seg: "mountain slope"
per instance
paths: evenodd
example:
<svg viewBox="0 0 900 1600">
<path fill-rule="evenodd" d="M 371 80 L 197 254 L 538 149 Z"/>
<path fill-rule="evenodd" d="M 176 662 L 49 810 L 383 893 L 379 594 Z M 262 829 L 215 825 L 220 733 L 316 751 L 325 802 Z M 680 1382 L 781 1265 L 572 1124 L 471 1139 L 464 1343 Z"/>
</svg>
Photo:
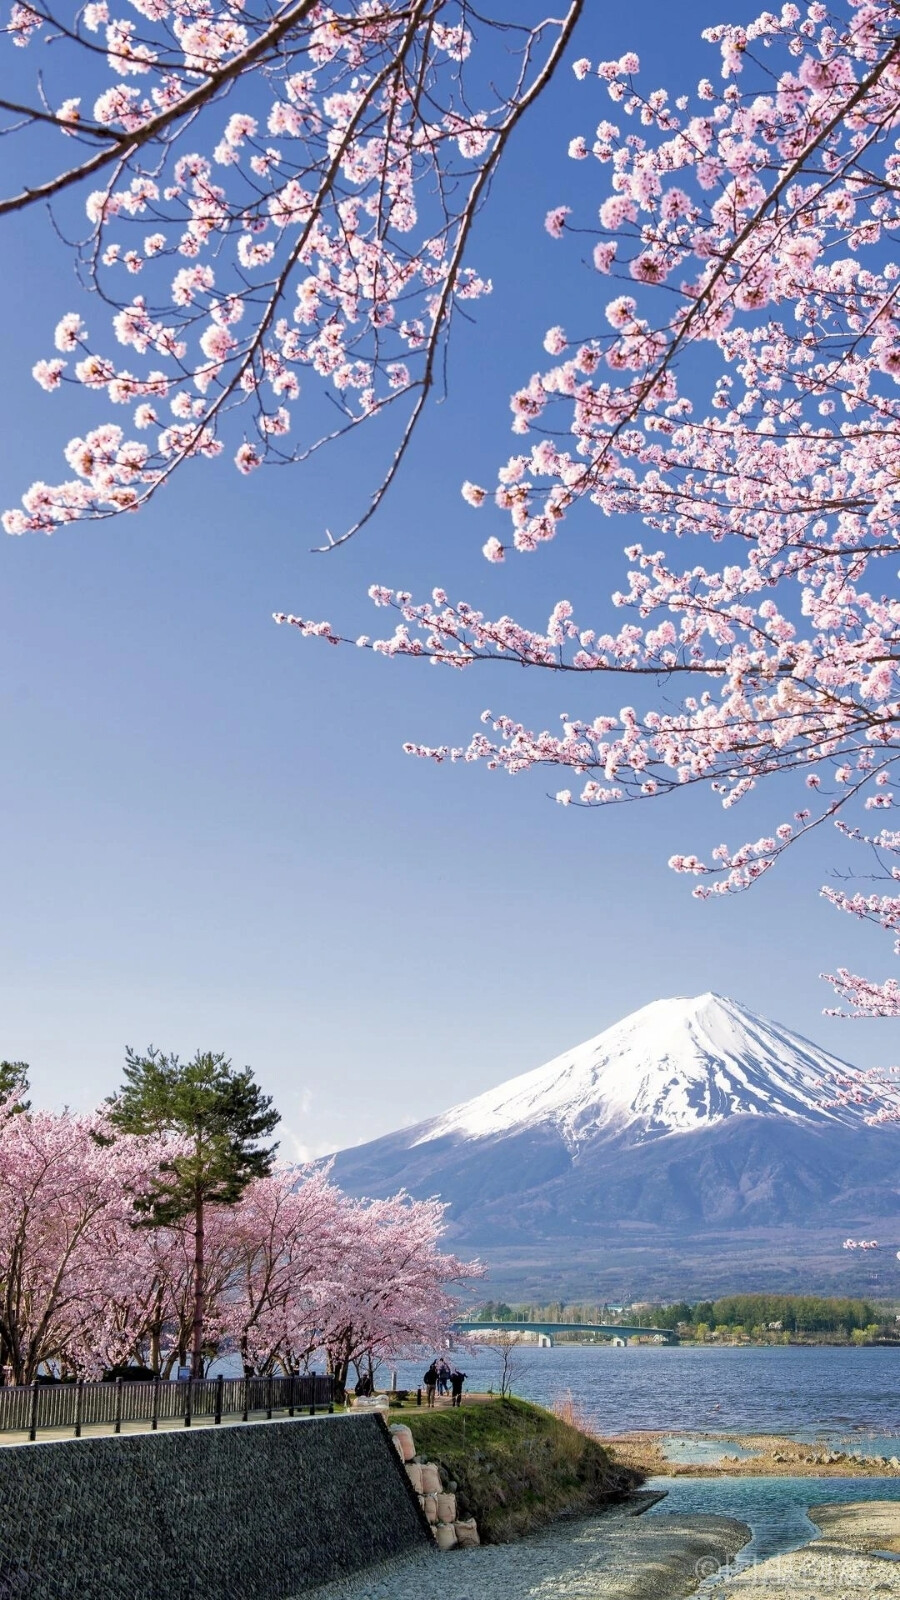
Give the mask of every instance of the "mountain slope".
<svg viewBox="0 0 900 1600">
<path fill-rule="evenodd" d="M 620 1263 L 632 1260 L 642 1292 L 684 1292 L 688 1288 L 745 1286 L 750 1234 L 760 1237 L 758 1276 L 787 1271 L 792 1285 L 814 1257 L 820 1286 L 848 1285 L 865 1267 L 839 1249 L 845 1233 L 900 1230 L 900 1130 L 866 1126 L 864 1107 L 829 1105 L 836 1081 L 851 1070 L 835 1056 L 730 1000 L 708 994 L 694 998 L 657 1001 L 542 1067 L 414 1127 L 337 1154 L 334 1177 L 352 1193 L 386 1194 L 401 1186 L 420 1196 L 438 1193 L 446 1200 L 453 1247 L 476 1250 L 496 1266 L 505 1261 L 503 1283 L 515 1294 L 524 1279 L 567 1286 L 565 1263 L 577 1261 L 580 1280 L 613 1284 Z M 686 1272 L 704 1279 L 686 1285 Z"/>
<path fill-rule="evenodd" d="M 731 1000 L 709 993 L 696 997 L 658 1000 L 630 1015 L 601 1034 L 535 1070 L 512 1080 L 414 1129 L 414 1145 L 452 1134 L 477 1139 L 526 1127 L 554 1125 L 572 1150 L 602 1134 L 628 1132 L 637 1140 L 697 1129 L 735 1115 L 770 1115 L 857 1125 L 861 1119 L 859 1108 L 828 1108 L 828 1087 L 848 1066 L 818 1047 Z"/>
</svg>

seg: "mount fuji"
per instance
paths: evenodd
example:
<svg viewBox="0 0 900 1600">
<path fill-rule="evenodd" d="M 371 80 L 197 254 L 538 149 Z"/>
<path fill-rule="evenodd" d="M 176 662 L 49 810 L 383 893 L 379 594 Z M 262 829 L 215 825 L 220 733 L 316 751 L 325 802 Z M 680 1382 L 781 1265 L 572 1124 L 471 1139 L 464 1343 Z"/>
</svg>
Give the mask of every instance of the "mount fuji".
<svg viewBox="0 0 900 1600">
<path fill-rule="evenodd" d="M 385 1195 L 403 1186 L 416 1196 L 439 1194 L 447 1203 L 452 1248 L 479 1253 L 490 1265 L 492 1289 L 518 1298 L 704 1295 L 753 1288 L 872 1293 L 872 1266 L 840 1248 L 847 1232 L 893 1240 L 900 1235 L 900 1128 L 868 1126 L 865 1105 L 834 1105 L 835 1086 L 852 1068 L 823 1049 L 730 999 L 709 993 L 697 997 L 657 1000 L 552 1061 L 414 1127 L 339 1153 L 333 1175 L 352 1194 Z"/>
</svg>

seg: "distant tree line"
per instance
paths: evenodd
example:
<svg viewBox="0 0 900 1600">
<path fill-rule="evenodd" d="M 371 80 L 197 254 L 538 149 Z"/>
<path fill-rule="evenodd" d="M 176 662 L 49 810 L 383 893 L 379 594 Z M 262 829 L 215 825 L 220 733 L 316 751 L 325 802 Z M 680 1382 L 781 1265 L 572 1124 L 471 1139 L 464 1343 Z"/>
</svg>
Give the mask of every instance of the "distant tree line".
<svg viewBox="0 0 900 1600">
<path fill-rule="evenodd" d="M 873 1334 L 885 1321 L 885 1312 L 868 1301 L 848 1298 L 766 1294 L 735 1294 L 714 1300 L 632 1305 L 624 1309 L 598 1304 L 553 1302 L 543 1305 L 532 1303 L 510 1305 L 502 1301 L 488 1301 L 478 1310 L 478 1319 L 490 1324 L 511 1321 L 594 1324 L 640 1324 L 679 1331 L 702 1338 L 721 1333 L 745 1334 L 749 1336 L 827 1334 L 847 1338 L 860 1333 Z"/>
</svg>

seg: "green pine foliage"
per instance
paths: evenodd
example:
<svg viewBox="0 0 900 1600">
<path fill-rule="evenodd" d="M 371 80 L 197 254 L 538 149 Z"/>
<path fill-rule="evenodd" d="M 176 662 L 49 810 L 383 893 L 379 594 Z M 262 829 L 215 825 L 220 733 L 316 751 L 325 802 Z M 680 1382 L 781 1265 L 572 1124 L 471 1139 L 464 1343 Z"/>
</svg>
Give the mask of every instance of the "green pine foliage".
<svg viewBox="0 0 900 1600">
<path fill-rule="evenodd" d="M 192 1216 L 194 1239 L 194 1306 L 191 1359 L 193 1377 L 202 1378 L 204 1367 L 205 1265 L 205 1220 L 207 1207 L 237 1204 L 249 1184 L 271 1172 L 277 1146 L 265 1143 L 281 1119 L 269 1096 L 263 1094 L 250 1067 L 237 1070 L 223 1054 L 199 1051 L 187 1064 L 152 1047 L 143 1057 L 127 1049 L 123 1089 L 109 1101 L 111 1123 L 127 1134 L 163 1136 L 178 1141 L 145 1192 L 135 1195 L 135 1211 L 146 1226 L 163 1227 Z"/>
</svg>

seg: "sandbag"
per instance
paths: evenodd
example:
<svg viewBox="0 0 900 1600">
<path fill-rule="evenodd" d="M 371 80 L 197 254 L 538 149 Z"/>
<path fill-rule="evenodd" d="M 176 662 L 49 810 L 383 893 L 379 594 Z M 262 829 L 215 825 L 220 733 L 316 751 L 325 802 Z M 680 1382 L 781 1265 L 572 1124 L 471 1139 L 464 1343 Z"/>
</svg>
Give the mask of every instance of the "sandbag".
<svg viewBox="0 0 900 1600">
<path fill-rule="evenodd" d="M 443 1551 L 455 1548 L 457 1544 L 457 1538 L 454 1527 L 439 1523 L 432 1529 L 439 1549 Z"/>
<path fill-rule="evenodd" d="M 438 1467 L 433 1463 L 422 1463 L 423 1493 L 441 1494 L 443 1488 Z"/>
<path fill-rule="evenodd" d="M 415 1490 L 420 1495 L 424 1493 L 422 1479 L 423 1477 L 421 1465 L 413 1462 L 406 1462 L 405 1469 L 410 1482 Z"/>
<path fill-rule="evenodd" d="M 475 1517 L 462 1520 L 457 1520 L 454 1525 L 454 1531 L 460 1548 L 480 1546 L 480 1542 Z"/>
<path fill-rule="evenodd" d="M 455 1523 L 457 1519 L 457 1507 L 455 1494 L 445 1493 L 439 1493 L 436 1498 L 438 1521 L 450 1525 Z"/>
<path fill-rule="evenodd" d="M 421 1497 L 422 1506 L 427 1520 L 430 1524 L 436 1524 L 438 1521 L 438 1516 L 436 1500 L 436 1496 L 432 1495 L 426 1495 Z"/>
<path fill-rule="evenodd" d="M 403 1459 L 408 1463 L 415 1456 L 416 1451 L 412 1433 L 409 1427 L 403 1424 L 396 1424 L 391 1427 L 392 1438 L 398 1446 Z"/>
</svg>

